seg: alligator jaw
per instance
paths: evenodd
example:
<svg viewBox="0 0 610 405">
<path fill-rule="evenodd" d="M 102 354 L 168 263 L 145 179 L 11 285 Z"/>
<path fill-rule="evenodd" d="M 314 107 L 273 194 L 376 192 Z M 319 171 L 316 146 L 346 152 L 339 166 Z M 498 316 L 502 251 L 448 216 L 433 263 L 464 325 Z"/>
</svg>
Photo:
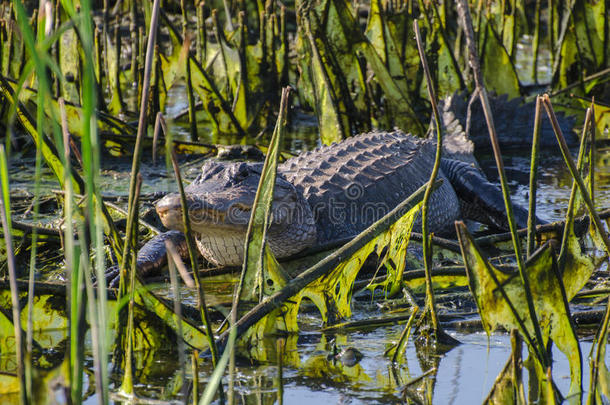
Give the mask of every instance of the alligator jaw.
<svg viewBox="0 0 610 405">
<path fill-rule="evenodd" d="M 191 229 L 196 233 L 207 233 L 213 230 L 230 229 L 242 232 L 246 230 L 248 224 L 250 213 L 250 206 L 244 202 L 211 202 L 208 196 L 200 196 L 196 194 L 187 194 L 187 203 Z M 162 222 L 167 229 L 183 230 L 182 208 L 179 194 L 170 194 L 161 199 L 156 205 L 157 212 Z"/>
</svg>

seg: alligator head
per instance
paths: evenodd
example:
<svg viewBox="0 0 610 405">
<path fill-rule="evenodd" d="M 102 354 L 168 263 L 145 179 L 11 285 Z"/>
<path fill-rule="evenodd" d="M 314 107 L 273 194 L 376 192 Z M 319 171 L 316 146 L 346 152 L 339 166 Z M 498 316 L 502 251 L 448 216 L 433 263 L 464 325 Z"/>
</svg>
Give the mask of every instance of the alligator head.
<svg viewBox="0 0 610 405">
<path fill-rule="evenodd" d="M 202 166 L 202 173 L 185 190 L 191 229 L 194 235 L 201 253 L 209 261 L 218 265 L 242 265 L 245 237 L 263 167 L 262 163 L 229 163 L 209 161 Z M 267 231 L 267 242 L 276 257 L 287 257 L 315 244 L 317 239 L 316 227 L 310 206 L 299 191 L 278 172 L 275 186 L 269 227 Z M 156 209 L 164 225 L 170 229 L 184 231 L 180 195 L 175 193 L 166 196 L 156 204 Z"/>
</svg>

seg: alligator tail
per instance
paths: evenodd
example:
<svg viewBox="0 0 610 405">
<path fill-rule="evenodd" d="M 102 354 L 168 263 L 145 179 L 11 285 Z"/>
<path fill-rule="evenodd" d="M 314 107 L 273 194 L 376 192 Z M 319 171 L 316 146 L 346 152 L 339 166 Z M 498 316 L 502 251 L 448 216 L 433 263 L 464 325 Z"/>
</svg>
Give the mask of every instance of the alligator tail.
<svg viewBox="0 0 610 405">
<path fill-rule="evenodd" d="M 474 100 L 470 105 L 470 118 L 468 119 L 469 100 L 465 93 L 456 93 L 440 101 L 439 107 L 448 145 L 455 139 L 454 144 L 463 146 L 463 151 L 458 149 L 462 154 L 469 151 L 473 148 L 464 141 L 473 142 L 475 152 L 479 152 L 491 150 L 487 126 L 480 100 Z M 535 102 L 526 102 L 521 98 L 516 98 L 509 100 L 507 95 L 496 96 L 492 94 L 489 98 L 496 130 L 501 148 L 510 149 L 531 147 L 535 115 Z M 558 144 L 549 120 L 543 113 L 540 138 L 540 146 L 544 148 L 552 148 L 558 151 Z M 564 136 L 570 146 L 578 145 L 578 135 L 573 132 L 574 120 L 560 112 L 557 116 L 558 122 Z M 456 151 L 447 151 L 446 156 L 450 156 Z M 464 159 L 458 156 L 451 156 L 457 158 Z"/>
<path fill-rule="evenodd" d="M 462 161 L 443 158 L 441 162 L 441 168 L 444 173 L 451 183 L 460 201 L 460 208 L 464 218 L 478 221 L 495 229 L 508 230 L 509 228 L 503 197 L 500 188 L 494 184 L 490 183 L 478 169 Z M 528 211 L 519 205 L 513 203 L 513 212 L 517 226 L 521 228 L 527 227 Z"/>
</svg>

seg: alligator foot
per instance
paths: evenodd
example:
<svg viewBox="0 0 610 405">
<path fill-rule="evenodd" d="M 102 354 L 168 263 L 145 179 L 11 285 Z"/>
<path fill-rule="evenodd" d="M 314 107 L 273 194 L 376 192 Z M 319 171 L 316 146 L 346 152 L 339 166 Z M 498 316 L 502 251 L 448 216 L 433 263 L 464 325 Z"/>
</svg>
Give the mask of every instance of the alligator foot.
<svg viewBox="0 0 610 405">
<path fill-rule="evenodd" d="M 106 269 L 105 274 L 105 276 L 107 288 L 117 288 L 119 287 L 121 271 L 118 265 L 115 265 L 110 267 Z M 94 284 L 97 284 L 97 281 L 94 281 Z"/>
<path fill-rule="evenodd" d="M 179 254 L 183 259 L 188 257 L 188 250 L 186 244 L 186 238 L 182 232 L 174 231 L 169 231 L 156 236 L 139 249 L 136 264 L 136 268 L 139 275 L 143 278 L 160 274 L 162 269 L 167 263 L 167 257 L 165 243 L 167 241 L 171 242 L 176 248 Z M 118 288 L 120 282 L 121 274 L 119 266 L 115 265 L 106 269 L 105 276 L 108 288 Z"/>
</svg>

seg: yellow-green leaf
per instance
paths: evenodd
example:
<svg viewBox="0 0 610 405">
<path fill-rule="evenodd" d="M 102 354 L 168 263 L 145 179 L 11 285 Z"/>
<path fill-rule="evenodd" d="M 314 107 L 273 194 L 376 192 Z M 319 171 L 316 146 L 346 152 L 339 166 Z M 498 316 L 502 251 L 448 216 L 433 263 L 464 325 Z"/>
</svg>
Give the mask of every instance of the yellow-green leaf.
<svg viewBox="0 0 610 405">
<path fill-rule="evenodd" d="M 534 336 L 534 331 L 527 304 L 526 293 L 520 278 L 516 273 L 507 274 L 498 270 L 485 259 L 478 249 L 464 224 L 460 222 L 457 227 L 459 239 L 469 280 L 471 291 L 474 295 L 485 330 L 490 333 L 501 325 L 507 330 L 518 329 L 526 336 L 525 341 L 529 343 L 527 336 Z M 569 308 L 563 281 L 559 276 L 554 255 L 549 244 L 545 244 L 526 264 L 525 274 L 529 277 L 532 298 L 545 343 L 550 338 L 567 357 L 570 364 L 571 376 L 570 395 L 581 391 L 582 371 L 582 358 L 576 334 L 572 326 Z"/>
</svg>

